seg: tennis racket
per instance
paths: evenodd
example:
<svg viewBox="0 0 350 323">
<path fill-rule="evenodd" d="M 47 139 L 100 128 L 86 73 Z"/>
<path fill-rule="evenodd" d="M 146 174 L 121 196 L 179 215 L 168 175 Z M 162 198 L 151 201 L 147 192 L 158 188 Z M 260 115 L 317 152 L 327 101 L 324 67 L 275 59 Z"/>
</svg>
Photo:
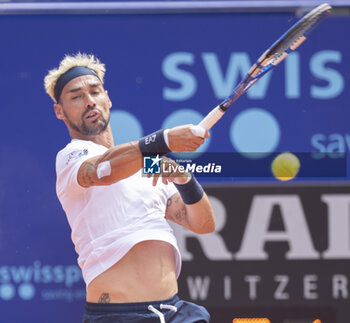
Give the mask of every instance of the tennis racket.
<svg viewBox="0 0 350 323">
<path fill-rule="evenodd" d="M 208 130 L 219 120 L 230 106 L 243 94 L 264 75 L 280 63 L 287 57 L 289 53 L 293 51 L 301 45 L 306 39 L 309 34 L 330 12 L 332 8 L 329 4 L 325 3 L 320 5 L 304 16 L 285 33 L 269 48 L 263 54 L 250 69 L 246 76 L 243 79 L 234 89 L 231 95 L 225 99 L 206 116 L 198 125 L 199 129 L 201 127 Z"/>
</svg>

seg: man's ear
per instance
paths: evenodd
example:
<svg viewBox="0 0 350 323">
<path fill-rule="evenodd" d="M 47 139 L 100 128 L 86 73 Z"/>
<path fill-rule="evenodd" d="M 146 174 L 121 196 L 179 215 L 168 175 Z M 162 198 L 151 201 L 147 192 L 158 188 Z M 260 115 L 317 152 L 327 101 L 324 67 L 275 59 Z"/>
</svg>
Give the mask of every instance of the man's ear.
<svg viewBox="0 0 350 323">
<path fill-rule="evenodd" d="M 54 104 L 54 108 L 55 112 L 57 118 L 61 120 L 65 120 L 65 116 L 64 115 L 62 106 L 59 104 Z"/>
<path fill-rule="evenodd" d="M 105 92 L 106 93 L 109 104 L 109 108 L 113 107 L 112 106 L 112 103 L 109 97 L 108 92 L 106 89 Z"/>
</svg>

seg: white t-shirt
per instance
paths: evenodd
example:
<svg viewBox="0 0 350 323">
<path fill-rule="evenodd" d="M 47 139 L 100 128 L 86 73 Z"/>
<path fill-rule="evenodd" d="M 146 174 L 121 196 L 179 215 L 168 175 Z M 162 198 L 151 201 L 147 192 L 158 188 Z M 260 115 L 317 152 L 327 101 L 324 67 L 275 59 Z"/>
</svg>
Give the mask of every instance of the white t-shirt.
<svg viewBox="0 0 350 323">
<path fill-rule="evenodd" d="M 100 155 L 107 151 L 106 147 L 87 141 L 73 139 L 66 147 L 57 154 L 56 161 L 57 182 L 56 189 L 58 197 L 67 216 L 72 232 L 71 236 L 78 256 L 78 263 L 82 270 L 86 286 L 95 278 L 117 262 L 137 243 L 147 240 L 161 240 L 170 243 L 174 248 L 174 253 L 176 264 L 176 274 L 179 275 L 181 268 L 181 257 L 173 231 L 165 218 L 165 212 L 167 200 L 178 191 L 173 184 L 164 185 L 160 180 L 154 188 L 152 184 L 152 179 L 142 176 L 140 171 L 129 177 L 111 185 L 82 188 L 77 181 L 77 172 L 84 161 L 92 157 Z"/>
</svg>

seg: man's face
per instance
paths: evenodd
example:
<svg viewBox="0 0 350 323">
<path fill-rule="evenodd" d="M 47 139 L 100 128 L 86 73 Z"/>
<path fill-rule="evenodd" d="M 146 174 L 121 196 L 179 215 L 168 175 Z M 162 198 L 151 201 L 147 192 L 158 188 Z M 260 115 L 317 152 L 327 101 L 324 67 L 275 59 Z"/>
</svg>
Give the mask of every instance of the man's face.
<svg viewBox="0 0 350 323">
<path fill-rule="evenodd" d="M 111 102 L 106 91 L 105 91 L 101 82 L 98 78 L 92 75 L 83 75 L 72 80 L 65 85 L 61 94 L 59 103 L 55 105 L 55 109 L 57 117 L 65 121 L 70 131 L 86 136 L 97 135 L 104 131 L 108 126 L 110 119 L 110 114 Z"/>
</svg>

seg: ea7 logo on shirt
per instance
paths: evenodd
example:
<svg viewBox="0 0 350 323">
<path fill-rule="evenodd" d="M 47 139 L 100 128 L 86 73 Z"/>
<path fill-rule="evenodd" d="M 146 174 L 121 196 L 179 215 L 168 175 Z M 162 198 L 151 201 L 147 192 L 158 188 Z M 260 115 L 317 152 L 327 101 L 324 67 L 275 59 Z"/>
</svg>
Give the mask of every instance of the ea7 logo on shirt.
<svg viewBox="0 0 350 323">
<path fill-rule="evenodd" d="M 161 159 L 158 154 L 156 157 L 148 156 L 143 158 L 143 174 L 160 174 L 161 170 Z"/>
<path fill-rule="evenodd" d="M 79 158 L 88 154 L 88 149 L 82 149 L 84 150 L 75 151 L 71 152 L 67 157 L 66 165 L 68 165 L 71 161 Z"/>
</svg>

